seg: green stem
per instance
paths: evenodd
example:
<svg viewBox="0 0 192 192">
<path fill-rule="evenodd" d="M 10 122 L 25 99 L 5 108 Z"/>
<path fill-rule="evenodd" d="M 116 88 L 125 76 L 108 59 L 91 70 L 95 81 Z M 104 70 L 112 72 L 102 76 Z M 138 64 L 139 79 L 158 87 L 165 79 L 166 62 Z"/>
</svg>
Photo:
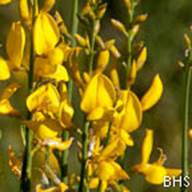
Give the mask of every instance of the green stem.
<svg viewBox="0 0 192 192">
<path fill-rule="evenodd" d="M 81 165 L 80 182 L 78 192 L 87 192 L 89 191 L 87 187 L 85 185 L 85 180 L 87 175 L 86 170 L 86 164 L 88 156 L 88 144 L 89 146 L 88 134 L 89 130 L 90 122 L 86 122 L 83 128 L 82 139 L 82 156 Z"/>
<path fill-rule="evenodd" d="M 23 192 L 29 192 L 31 187 L 31 181 L 32 157 L 32 144 L 33 134 L 31 130 L 26 127 L 25 128 L 25 146 L 24 153 L 22 170 L 21 174 L 21 178 L 20 191 Z M 34 61 L 34 55 L 33 48 L 32 33 L 30 38 L 31 40 L 30 57 L 30 64 L 28 76 L 28 86 L 29 94 L 32 90 L 33 84 L 33 79 Z M 28 110 L 27 119 L 30 120 L 31 118 L 31 114 Z"/>
<path fill-rule="evenodd" d="M 95 31 L 96 22 L 98 21 L 93 21 L 93 30 L 91 34 L 90 35 L 91 45 L 90 49 L 90 53 L 89 57 L 90 55 L 89 62 L 89 73 L 92 74 L 93 69 L 94 57 L 95 53 L 93 52 L 95 51 L 94 48 L 95 48 L 96 36 L 97 35 Z"/>
<path fill-rule="evenodd" d="M 71 33 L 74 38 L 74 36 L 78 31 L 78 20 L 77 16 L 79 3 L 79 0 L 73 0 L 72 5 L 72 22 L 71 27 L 72 25 L 71 32 Z M 61 167 L 61 177 L 62 181 L 67 182 L 68 168 L 68 158 L 69 152 L 70 151 L 66 150 L 62 153 L 61 162 L 62 160 Z M 68 84 L 68 97 L 70 102 L 72 102 L 73 92 L 73 83 L 72 79 L 71 79 Z M 68 131 L 64 131 L 62 134 L 62 136 L 63 140 L 67 140 L 69 137 L 69 135 Z M 74 39 L 73 37 L 72 42 L 72 46 L 75 47 L 76 45 L 75 37 Z"/>
<path fill-rule="evenodd" d="M 183 126 L 182 139 L 182 170 L 183 170 L 182 174 L 183 178 L 189 174 L 188 169 L 189 171 L 188 158 L 189 158 L 188 153 L 189 148 L 188 143 L 188 136 L 189 120 L 189 116 L 190 98 L 190 90 L 191 84 L 192 68 L 191 66 L 187 66 L 185 74 L 185 89 L 184 112 Z M 189 190 L 183 186 L 181 189 L 181 192 L 186 192 Z"/>
</svg>

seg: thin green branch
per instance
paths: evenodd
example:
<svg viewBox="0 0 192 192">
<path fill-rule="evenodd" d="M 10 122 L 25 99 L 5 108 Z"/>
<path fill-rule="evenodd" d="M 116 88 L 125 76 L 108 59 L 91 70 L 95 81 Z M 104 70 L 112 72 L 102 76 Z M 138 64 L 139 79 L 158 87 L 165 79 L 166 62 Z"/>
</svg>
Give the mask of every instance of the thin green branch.
<svg viewBox="0 0 192 192">
<path fill-rule="evenodd" d="M 24 153 L 22 170 L 21 177 L 20 191 L 24 192 L 28 192 L 30 191 L 31 183 L 31 178 L 32 172 L 31 174 L 32 166 L 32 144 L 33 134 L 31 130 L 26 127 L 25 128 L 25 146 Z M 32 89 L 33 85 L 33 79 L 34 61 L 34 51 L 33 46 L 32 33 L 30 31 L 31 35 L 31 38 L 30 36 L 31 41 L 30 56 L 30 63 L 28 75 L 28 92 L 30 93 Z M 28 110 L 27 119 L 30 120 L 31 118 L 31 114 Z"/>
<path fill-rule="evenodd" d="M 80 182 L 78 192 L 88 192 L 89 190 L 85 184 L 85 180 L 87 176 L 86 167 L 87 160 L 88 156 L 88 147 L 89 143 L 88 136 L 90 124 L 90 122 L 86 122 L 83 128 L 82 139 L 82 156 L 81 165 Z"/>
<path fill-rule="evenodd" d="M 189 172 L 189 164 L 188 162 L 189 158 L 188 153 L 189 149 L 188 138 L 189 120 L 189 116 L 190 100 L 190 90 L 191 84 L 192 68 L 191 66 L 187 66 L 186 68 L 185 77 L 185 89 L 184 106 L 184 113 L 183 122 L 182 139 L 182 170 L 183 170 L 182 174 L 183 178 L 187 176 L 188 176 Z M 182 186 L 181 191 L 182 192 L 188 192 L 188 189 L 184 186 Z"/>
</svg>

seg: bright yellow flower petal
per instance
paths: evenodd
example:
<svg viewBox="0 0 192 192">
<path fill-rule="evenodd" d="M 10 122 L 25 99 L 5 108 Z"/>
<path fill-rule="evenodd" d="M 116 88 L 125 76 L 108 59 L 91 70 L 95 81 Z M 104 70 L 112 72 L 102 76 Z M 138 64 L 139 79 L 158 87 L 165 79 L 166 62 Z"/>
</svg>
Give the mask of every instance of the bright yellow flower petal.
<svg viewBox="0 0 192 192">
<path fill-rule="evenodd" d="M 7 61 L 0 57 L 0 80 L 6 80 L 10 78 L 10 71 L 8 66 Z"/>
<path fill-rule="evenodd" d="M 110 54 L 109 50 L 104 50 L 100 52 L 97 59 L 97 65 L 96 72 L 101 72 L 105 69 L 109 62 L 110 58 Z"/>
<path fill-rule="evenodd" d="M 69 76 L 67 71 L 65 67 L 61 65 L 59 65 L 56 67 L 56 71 L 54 73 L 47 75 L 42 75 L 46 78 L 48 78 L 56 80 L 57 82 L 61 81 L 65 81 L 65 82 L 69 81 Z"/>
<path fill-rule="evenodd" d="M 150 183 L 155 184 L 159 185 L 157 184 L 162 184 L 164 180 L 164 178 L 167 174 L 166 168 L 162 167 L 164 166 L 155 165 L 151 164 L 153 165 L 149 165 L 148 169 L 146 169 L 146 170 L 143 174 L 145 175 L 145 179 Z"/>
<path fill-rule="evenodd" d="M 51 126 L 48 122 L 44 122 L 28 121 L 24 121 L 23 123 L 30 129 L 34 131 L 35 135 L 40 139 L 42 140 L 49 139 L 53 139 L 57 137 L 58 133 L 58 131 L 53 128 L 55 127 Z"/>
<path fill-rule="evenodd" d="M 106 76 L 101 74 L 98 74 L 94 76 L 89 83 L 84 93 L 81 104 L 81 108 L 84 112 L 89 113 L 93 111 L 96 107 L 111 108 L 113 107 L 113 105 L 115 98 L 115 91 L 114 87 L 111 82 Z"/>
<path fill-rule="evenodd" d="M 148 162 L 150 158 L 151 153 L 153 148 L 153 131 L 149 129 L 148 130 L 147 128 L 146 133 L 143 143 L 142 148 L 142 164 L 144 164 L 148 163 Z"/>
<path fill-rule="evenodd" d="M 137 59 L 136 63 L 137 69 L 138 70 L 140 70 L 143 66 L 145 63 L 147 59 L 147 49 L 148 48 L 144 47 L 141 52 Z"/>
<path fill-rule="evenodd" d="M 5 115 L 18 116 L 20 113 L 12 107 L 12 106 L 8 100 L 1 100 L 0 103 L 0 115 Z"/>
<path fill-rule="evenodd" d="M 55 0 L 44 0 L 44 4 L 42 9 L 40 10 L 43 12 L 49 12 L 51 10 L 55 3 Z"/>
<path fill-rule="evenodd" d="M 11 84 L 7 86 L 3 92 L 1 93 L 0 100 L 0 114 L 3 115 L 11 115 L 15 116 L 19 115 L 19 112 L 18 111 L 14 109 L 9 100 L 9 99 L 17 90 L 20 86 L 19 84 L 15 83 L 11 83 Z"/>
<path fill-rule="evenodd" d="M 158 74 L 154 77 L 154 78 L 152 83 L 149 89 L 143 97 L 142 96 L 141 102 L 143 110 L 144 111 L 148 110 L 149 109 L 157 103 L 161 97 L 163 92 L 163 85 L 161 80 Z"/>
<path fill-rule="evenodd" d="M 54 48 L 58 42 L 60 37 L 59 30 L 57 26 L 57 24 L 53 17 L 47 13 L 43 12 L 39 14 L 35 21 L 33 31 L 33 36 L 34 46 L 35 52 L 39 55 L 46 54 L 46 53 Z"/>
<path fill-rule="evenodd" d="M 29 23 L 31 23 L 31 17 L 32 19 L 31 15 L 32 16 L 31 12 L 29 8 L 29 5 L 27 0 L 19 0 L 19 10 L 20 16 L 22 19 L 23 20 Z"/>
<path fill-rule="evenodd" d="M 38 111 L 53 112 L 53 113 L 58 111 L 60 103 L 60 97 L 58 92 L 55 86 L 54 86 L 50 83 L 45 85 L 44 85 L 40 87 L 30 95 L 28 97 L 26 103 L 29 110 L 30 111 Z"/>
<path fill-rule="evenodd" d="M 94 189 L 98 187 L 99 183 L 99 178 L 95 177 L 96 178 L 91 178 L 89 182 L 89 187 L 90 189 Z"/>
<path fill-rule="evenodd" d="M 61 102 L 59 110 L 59 119 L 61 126 L 65 127 L 63 128 L 68 128 L 72 126 L 72 119 L 74 114 L 74 110 L 67 100 L 66 98 L 65 100 Z"/>
<path fill-rule="evenodd" d="M 9 58 L 9 65 L 11 69 L 19 69 L 22 63 L 24 51 L 25 45 L 26 40 L 25 31 L 20 22 L 13 22 L 10 30 L 8 36 L 6 46 L 7 53 Z"/>
<path fill-rule="evenodd" d="M 0 5 L 4 5 L 9 3 L 13 0 L 0 0 Z"/>
<path fill-rule="evenodd" d="M 119 125 L 121 129 L 124 129 L 128 131 L 129 132 L 131 132 L 138 128 L 140 126 L 142 119 L 142 110 L 141 105 L 137 97 L 133 92 L 129 91 L 122 91 L 122 99 L 125 106 L 125 110 L 119 115 L 122 115 L 121 121 L 120 125 Z"/>
</svg>

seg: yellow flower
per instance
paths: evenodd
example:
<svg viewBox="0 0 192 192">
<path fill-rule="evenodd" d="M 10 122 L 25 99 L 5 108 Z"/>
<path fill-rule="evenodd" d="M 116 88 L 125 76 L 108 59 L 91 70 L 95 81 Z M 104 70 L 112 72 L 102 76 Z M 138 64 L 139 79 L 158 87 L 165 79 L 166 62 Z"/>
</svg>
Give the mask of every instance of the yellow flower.
<svg viewBox="0 0 192 192">
<path fill-rule="evenodd" d="M 10 69 L 19 69 L 22 63 L 24 51 L 26 39 L 25 34 L 24 28 L 22 26 L 20 22 L 13 22 L 10 30 L 8 36 L 6 44 L 6 48 L 9 59 L 9 65 Z"/>
<path fill-rule="evenodd" d="M 145 111 L 149 109 L 157 103 L 161 97 L 163 92 L 163 85 L 159 75 L 158 73 L 154 78 L 152 83 L 149 89 L 142 98 L 141 101 L 141 103 L 143 111 Z"/>
<path fill-rule="evenodd" d="M 116 98 L 116 95 L 114 87 L 111 81 L 105 75 L 101 74 L 96 74 L 98 75 L 93 76 L 89 83 L 88 84 L 83 96 L 81 103 L 81 109 L 88 114 L 88 119 L 91 120 L 97 120 L 102 118 L 106 111 L 112 110 L 114 102 Z"/>
<path fill-rule="evenodd" d="M 22 26 L 20 22 L 13 22 L 10 30 L 8 36 L 6 44 L 6 52 L 7 50 L 8 59 L 6 60 L 1 57 L 0 58 L 0 80 L 6 80 L 10 78 L 10 70 L 18 70 L 21 66 L 22 63 L 24 50 L 25 46 L 25 42 L 26 40 L 24 28 Z"/>
<path fill-rule="evenodd" d="M 56 21 L 54 19 L 51 15 L 45 12 L 41 12 L 37 17 L 34 24 L 33 33 L 33 40 L 35 52 L 38 55 L 46 54 L 47 53 L 51 50 L 54 49 L 59 40 L 60 36 Z"/>
<path fill-rule="evenodd" d="M 114 141 L 110 143 L 104 148 L 102 150 L 102 146 L 99 144 L 101 143 L 99 138 L 93 138 L 92 142 L 93 148 L 91 152 L 91 159 L 88 163 L 88 173 L 90 177 L 89 186 L 91 188 L 95 188 L 99 185 L 99 181 L 101 181 L 102 185 L 103 191 L 105 191 L 108 185 L 112 184 L 113 182 L 118 181 L 123 179 L 127 179 L 129 178 L 127 174 L 115 160 L 118 156 L 122 154 L 121 150 L 122 150 L 120 145 L 118 141 Z"/>
<path fill-rule="evenodd" d="M 129 132 L 131 132 L 135 130 L 140 126 L 142 119 L 142 108 L 139 100 L 135 94 L 132 91 L 126 90 L 120 92 L 120 98 L 118 98 L 122 101 L 123 105 L 123 109 L 120 112 L 115 114 L 113 125 L 115 127 L 126 130 Z"/>
<path fill-rule="evenodd" d="M 149 163 L 149 161 L 153 146 L 153 131 L 149 129 L 147 129 L 145 138 L 144 139 L 142 147 L 142 158 L 141 163 L 135 166 L 134 169 L 138 172 L 143 174 L 148 182 L 154 184 L 162 184 L 165 176 L 178 176 L 181 174 L 181 170 L 179 169 L 172 169 L 164 167 L 163 164 L 165 160 L 165 155 L 160 151 L 161 153 L 159 159 L 153 163 Z"/>
<path fill-rule="evenodd" d="M 5 89 L 1 94 L 0 99 L 0 115 L 11 115 L 15 116 L 19 115 L 19 112 L 18 111 L 14 109 L 9 100 L 9 99 L 17 90 L 20 86 L 20 85 L 16 83 L 11 83 L 13 84 L 8 85 Z"/>
<path fill-rule="evenodd" d="M 60 97 L 58 92 L 55 86 L 50 83 L 43 85 L 36 90 L 30 95 L 28 97 L 26 102 L 27 106 L 27 107 L 31 112 L 38 111 L 42 111 L 46 113 L 50 112 L 54 113 L 58 112 L 59 107 L 60 103 Z"/>
</svg>

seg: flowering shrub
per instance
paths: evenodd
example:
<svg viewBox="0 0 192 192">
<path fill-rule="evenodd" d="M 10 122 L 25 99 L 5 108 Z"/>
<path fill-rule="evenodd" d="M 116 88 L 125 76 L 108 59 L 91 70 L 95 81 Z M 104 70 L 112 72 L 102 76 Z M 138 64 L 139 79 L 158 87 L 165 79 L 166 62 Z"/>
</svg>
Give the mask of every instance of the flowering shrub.
<svg viewBox="0 0 192 192">
<path fill-rule="evenodd" d="M 10 168 L 20 180 L 20 190 L 26 192 L 31 190 L 32 178 L 33 158 L 40 152 L 43 157 L 43 166 L 38 168 L 41 173 L 41 181 L 35 187 L 35 191 L 40 192 L 72 191 L 85 192 L 96 190 L 100 192 L 111 191 L 129 192 L 126 182 L 132 178 L 124 167 L 127 162 L 125 157 L 127 148 L 133 147 L 136 142 L 131 135 L 140 128 L 143 120 L 143 114 L 156 105 L 163 93 L 163 83 L 159 74 L 155 74 L 150 86 L 146 92 L 141 98 L 133 91 L 132 87 L 136 80 L 147 59 L 147 47 L 136 38 L 142 24 L 147 18 L 147 14 L 136 15 L 135 10 L 138 4 L 137 0 L 122 0 L 128 15 L 128 26 L 115 19 L 111 19 L 111 23 L 115 29 L 124 35 L 127 41 L 127 49 L 125 55 L 118 50 L 115 39 L 104 40 L 100 32 L 101 21 L 107 9 L 107 4 L 97 0 L 87 0 L 81 11 L 77 12 L 77 3 L 74 7 L 74 18 L 71 32 L 66 26 L 59 12 L 54 7 L 56 2 L 52 0 L 44 0 L 43 3 L 36 0 L 19 0 L 19 6 L 20 20 L 12 23 L 11 27 L 7 36 L 5 50 L 7 54 L 6 58 L 0 57 L 0 81 L 6 81 L 18 71 L 28 74 L 28 96 L 22 100 L 26 103 L 27 114 L 23 114 L 12 106 L 10 98 L 18 89 L 22 89 L 21 85 L 16 82 L 10 83 L 1 94 L 0 101 L 0 114 L 17 117 L 21 120 L 24 149 L 22 159 L 18 158 L 11 146 L 8 150 Z M 167 157 L 161 148 L 159 159 L 151 163 L 150 156 L 153 150 L 153 130 L 147 127 L 140 154 L 138 154 L 139 161 L 131 168 L 134 173 L 142 174 L 147 182 L 156 185 L 162 184 L 165 176 L 180 176 L 181 169 L 167 168 L 163 165 Z M 80 173 L 68 173 L 68 166 L 72 166 L 68 160 L 69 153 L 79 156 Z M 84 30 L 80 35 L 77 30 L 77 19 L 83 26 Z M 0 0 L 1 5 L 10 3 L 10 0 Z M 82 121 L 81 125 L 74 120 L 78 117 Z M 122 74 L 119 70 L 120 65 L 124 69 Z M 72 145 L 77 148 L 72 150 Z"/>
</svg>

